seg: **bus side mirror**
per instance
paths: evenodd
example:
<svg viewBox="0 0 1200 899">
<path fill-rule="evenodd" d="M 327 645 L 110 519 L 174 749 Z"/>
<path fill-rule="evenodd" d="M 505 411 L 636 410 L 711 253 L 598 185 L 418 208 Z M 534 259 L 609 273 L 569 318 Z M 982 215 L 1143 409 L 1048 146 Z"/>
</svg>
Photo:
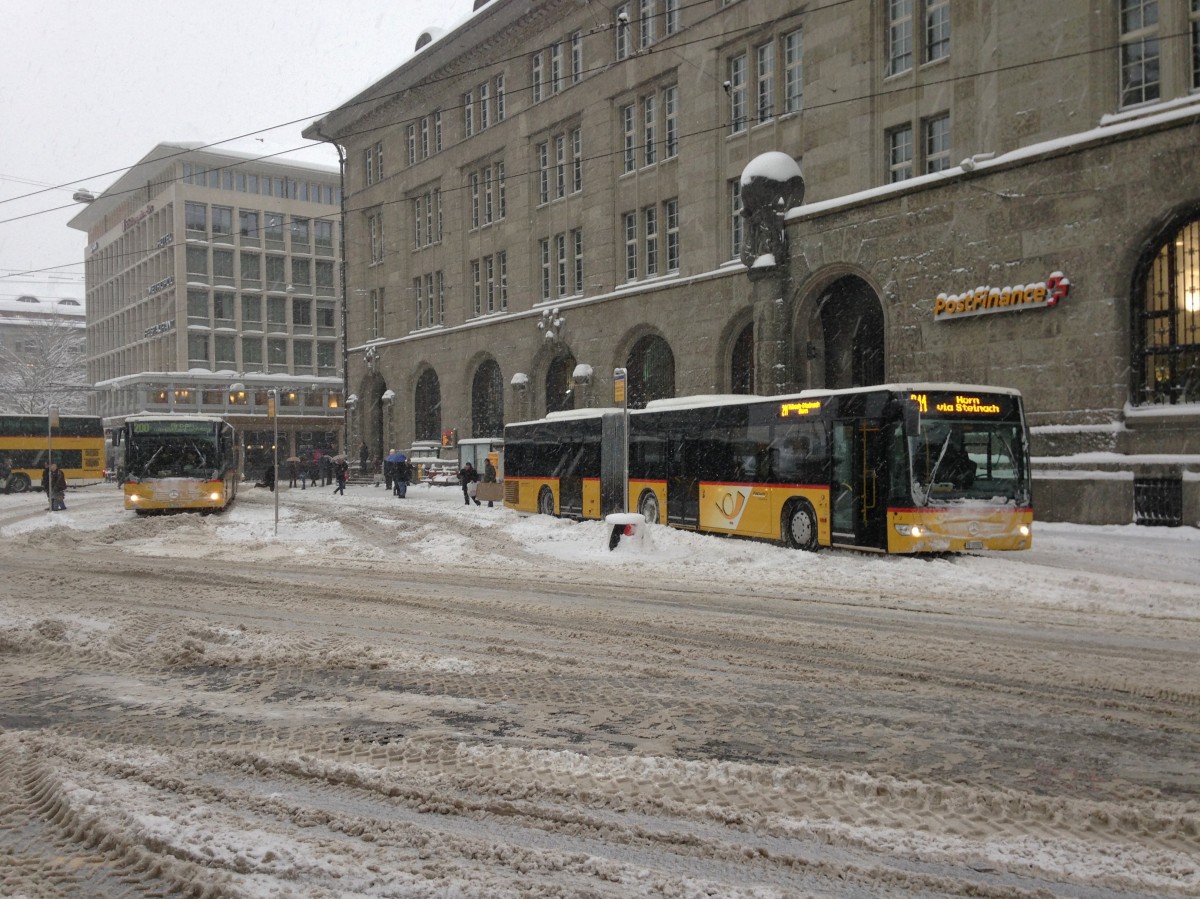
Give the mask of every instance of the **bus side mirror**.
<svg viewBox="0 0 1200 899">
<path fill-rule="evenodd" d="M 906 437 L 915 437 L 919 435 L 920 429 L 920 410 L 916 403 L 911 401 L 905 403 L 903 416 L 904 420 L 904 428 Z"/>
</svg>

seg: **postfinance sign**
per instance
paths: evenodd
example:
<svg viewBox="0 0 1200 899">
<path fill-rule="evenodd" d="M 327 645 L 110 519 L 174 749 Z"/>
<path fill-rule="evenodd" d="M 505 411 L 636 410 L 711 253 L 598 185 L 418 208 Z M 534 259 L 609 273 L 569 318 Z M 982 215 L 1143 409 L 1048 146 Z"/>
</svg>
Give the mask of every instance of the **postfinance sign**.
<svg viewBox="0 0 1200 899">
<path fill-rule="evenodd" d="M 981 286 L 960 294 L 950 294 L 940 293 L 933 302 L 935 320 L 943 321 L 987 314 L 1052 308 L 1067 297 L 1071 282 L 1062 272 L 1054 272 L 1044 281 L 1023 285 L 997 287 Z"/>
</svg>

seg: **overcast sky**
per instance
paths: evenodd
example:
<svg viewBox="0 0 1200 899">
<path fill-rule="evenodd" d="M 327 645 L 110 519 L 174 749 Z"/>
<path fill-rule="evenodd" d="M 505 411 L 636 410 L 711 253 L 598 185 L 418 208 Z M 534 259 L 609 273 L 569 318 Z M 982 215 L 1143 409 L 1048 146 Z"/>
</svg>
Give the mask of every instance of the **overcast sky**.
<svg viewBox="0 0 1200 899">
<path fill-rule="evenodd" d="M 219 141 L 251 132 L 260 133 L 222 146 L 249 152 L 270 152 L 306 145 L 299 132 L 309 123 L 390 71 L 411 55 L 418 35 L 428 27 L 448 29 L 470 16 L 473 0 L 209 0 L 201 4 L 179 0 L 0 0 L 3 46 L 0 61 L 0 300 L 24 292 L 81 297 L 85 234 L 65 225 L 78 210 L 70 197 L 78 186 L 99 193 L 161 141 Z M 299 158 L 336 165 L 335 152 L 323 146 Z M 71 186 L 18 198 L 63 183 Z M 19 278 L 13 272 L 51 269 Z"/>
</svg>

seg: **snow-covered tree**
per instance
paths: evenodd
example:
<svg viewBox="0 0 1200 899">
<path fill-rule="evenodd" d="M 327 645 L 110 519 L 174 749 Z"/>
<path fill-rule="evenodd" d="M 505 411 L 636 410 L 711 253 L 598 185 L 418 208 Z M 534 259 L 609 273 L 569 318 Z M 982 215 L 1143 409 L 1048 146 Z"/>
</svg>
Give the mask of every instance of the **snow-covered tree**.
<svg viewBox="0 0 1200 899">
<path fill-rule="evenodd" d="M 0 343 L 0 412 L 20 414 L 46 414 L 52 405 L 57 405 L 61 413 L 87 413 L 87 397 L 90 390 L 87 380 L 84 331 L 70 320 L 55 315 L 22 329 L 20 343 L 23 351 L 19 352 L 13 347 Z"/>
</svg>

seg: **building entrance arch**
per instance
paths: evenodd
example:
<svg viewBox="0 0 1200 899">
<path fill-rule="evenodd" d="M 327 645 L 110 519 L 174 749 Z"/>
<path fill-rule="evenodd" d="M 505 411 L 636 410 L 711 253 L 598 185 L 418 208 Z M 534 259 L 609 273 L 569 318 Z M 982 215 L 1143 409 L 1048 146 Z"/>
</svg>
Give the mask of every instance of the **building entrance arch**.
<svg viewBox="0 0 1200 899">
<path fill-rule="evenodd" d="M 807 331 L 805 352 L 799 357 L 811 361 L 810 378 L 815 382 L 807 386 L 837 389 L 883 384 L 886 378 L 885 355 L 885 324 L 882 306 L 876 292 L 867 281 L 855 275 L 844 275 L 831 282 L 819 293 Z"/>
</svg>

